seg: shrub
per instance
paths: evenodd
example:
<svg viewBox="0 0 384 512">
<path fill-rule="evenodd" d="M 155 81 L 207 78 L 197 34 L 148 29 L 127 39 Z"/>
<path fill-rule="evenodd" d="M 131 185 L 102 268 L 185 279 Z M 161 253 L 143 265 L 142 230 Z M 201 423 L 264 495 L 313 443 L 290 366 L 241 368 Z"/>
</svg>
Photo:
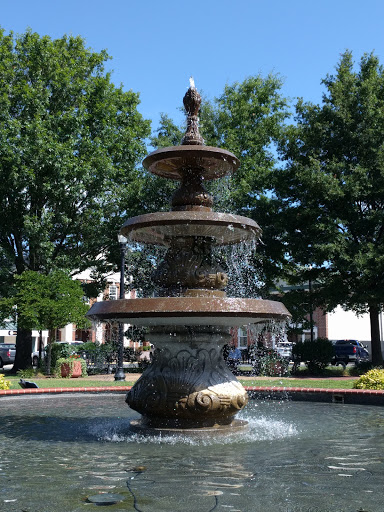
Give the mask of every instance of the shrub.
<svg viewBox="0 0 384 512">
<path fill-rule="evenodd" d="M 384 369 L 375 368 L 362 375 L 354 384 L 354 388 L 361 389 L 384 390 Z"/>
<path fill-rule="evenodd" d="M 33 377 L 37 375 L 36 374 L 35 370 L 32 368 L 26 368 L 28 369 L 18 370 L 16 375 L 22 379 L 34 378 Z"/>
<path fill-rule="evenodd" d="M 8 390 L 10 387 L 10 382 L 11 381 L 5 380 L 4 375 L 0 374 L 0 390 Z"/>
<path fill-rule="evenodd" d="M 292 354 L 295 362 L 304 362 L 307 366 L 309 371 L 314 374 L 323 372 L 326 366 L 329 365 L 334 355 L 334 349 L 331 341 L 326 338 L 318 338 L 313 341 L 308 340 L 296 343 L 293 347 Z"/>
<path fill-rule="evenodd" d="M 131 347 L 124 347 L 124 360 L 127 361 L 134 361 L 136 360 L 135 353 L 134 349 Z"/>
<path fill-rule="evenodd" d="M 350 376 L 360 376 L 366 373 L 370 370 L 374 368 L 372 362 L 368 361 L 364 361 L 357 364 L 347 370 Z"/>
<path fill-rule="evenodd" d="M 287 359 L 281 358 L 277 352 L 273 350 L 267 350 L 264 354 L 259 356 L 256 363 L 255 368 L 258 375 L 267 376 L 285 376 L 289 374 L 288 369 L 289 363 Z"/>
<path fill-rule="evenodd" d="M 100 350 L 100 343 L 96 341 L 95 343 L 91 341 L 87 341 L 89 342 L 86 342 L 82 345 L 76 348 L 76 350 L 78 353 L 83 352 L 91 354 L 96 353 Z"/>
<path fill-rule="evenodd" d="M 58 359 L 60 358 L 64 358 L 69 357 L 70 354 L 73 353 L 73 349 L 71 349 L 69 344 L 66 343 L 64 344 L 54 342 L 50 344 L 49 344 L 47 348 L 51 350 L 51 368 L 55 368 Z"/>
</svg>

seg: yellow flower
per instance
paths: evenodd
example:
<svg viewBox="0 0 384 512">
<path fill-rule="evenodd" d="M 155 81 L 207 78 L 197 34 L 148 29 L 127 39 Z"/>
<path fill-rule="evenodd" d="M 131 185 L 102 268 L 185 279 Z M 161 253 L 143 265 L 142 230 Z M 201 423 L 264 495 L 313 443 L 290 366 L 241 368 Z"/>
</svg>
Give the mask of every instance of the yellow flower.
<svg viewBox="0 0 384 512">
<path fill-rule="evenodd" d="M 5 381 L 4 375 L 0 375 L 0 390 L 8 390 L 10 387 L 10 381 L 6 380 Z"/>
</svg>

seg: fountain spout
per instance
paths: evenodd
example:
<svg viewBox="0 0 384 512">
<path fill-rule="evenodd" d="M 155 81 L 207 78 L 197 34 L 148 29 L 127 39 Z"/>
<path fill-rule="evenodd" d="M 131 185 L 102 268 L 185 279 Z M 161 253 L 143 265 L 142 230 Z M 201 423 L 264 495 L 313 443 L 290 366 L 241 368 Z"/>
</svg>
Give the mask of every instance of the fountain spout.
<svg viewBox="0 0 384 512">
<path fill-rule="evenodd" d="M 190 80 L 190 87 L 187 91 L 183 99 L 183 103 L 187 114 L 187 129 L 183 139 L 181 143 L 183 145 L 203 145 L 204 141 L 199 131 L 198 120 L 198 113 L 200 108 L 201 102 L 201 97 L 196 88 L 194 84 L 193 77 Z"/>
</svg>

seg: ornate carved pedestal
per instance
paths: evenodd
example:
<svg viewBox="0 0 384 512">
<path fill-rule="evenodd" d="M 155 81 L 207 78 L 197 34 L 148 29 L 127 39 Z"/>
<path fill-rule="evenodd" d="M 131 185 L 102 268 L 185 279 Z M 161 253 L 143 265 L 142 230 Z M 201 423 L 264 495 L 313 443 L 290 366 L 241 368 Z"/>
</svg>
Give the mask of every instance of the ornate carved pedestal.
<svg viewBox="0 0 384 512">
<path fill-rule="evenodd" d="M 229 331 L 222 327 L 202 326 L 185 327 L 177 326 L 153 327 L 148 338 L 157 347 L 152 364 L 143 374 L 128 394 L 126 401 L 129 406 L 142 414 L 142 418 L 139 424 L 142 428 L 181 429 L 222 428 L 240 426 L 243 422 L 234 423 L 234 416 L 246 405 L 248 398 L 244 389 L 227 367 L 222 355 L 222 346 L 230 340 Z"/>
</svg>

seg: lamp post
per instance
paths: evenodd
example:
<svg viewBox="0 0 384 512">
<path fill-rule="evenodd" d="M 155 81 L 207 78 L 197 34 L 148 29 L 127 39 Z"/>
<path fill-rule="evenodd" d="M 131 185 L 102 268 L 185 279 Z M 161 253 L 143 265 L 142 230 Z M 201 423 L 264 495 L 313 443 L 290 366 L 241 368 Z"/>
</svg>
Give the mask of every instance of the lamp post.
<svg viewBox="0 0 384 512">
<path fill-rule="evenodd" d="M 310 324 L 310 339 L 312 343 L 314 340 L 314 326 L 313 313 L 312 294 L 312 280 L 310 275 L 309 277 L 308 283 L 309 293 L 309 306 L 310 312 L 309 310 Z M 310 269 L 312 268 L 311 266 Z"/>
<path fill-rule="evenodd" d="M 125 374 L 123 366 L 124 337 L 124 324 L 121 322 L 119 322 L 118 354 L 118 367 L 117 367 L 114 379 L 117 381 L 125 380 Z M 120 290 L 119 299 L 124 299 L 125 295 L 125 283 L 124 279 L 125 261 L 125 251 L 127 240 L 122 234 L 118 234 L 118 239 L 120 246 Z"/>
</svg>

